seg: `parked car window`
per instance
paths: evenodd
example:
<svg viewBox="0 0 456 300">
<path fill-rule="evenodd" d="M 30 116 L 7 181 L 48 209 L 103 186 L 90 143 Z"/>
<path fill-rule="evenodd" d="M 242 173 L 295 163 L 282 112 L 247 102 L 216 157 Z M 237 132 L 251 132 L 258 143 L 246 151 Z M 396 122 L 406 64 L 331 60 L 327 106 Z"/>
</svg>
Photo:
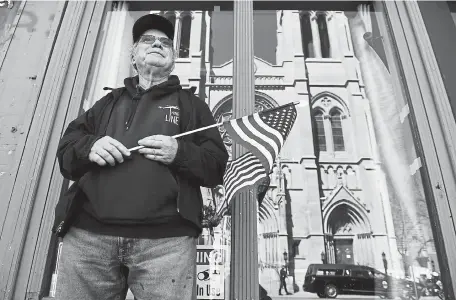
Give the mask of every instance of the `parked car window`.
<svg viewBox="0 0 456 300">
<path fill-rule="evenodd" d="M 316 275 L 325 276 L 339 276 L 343 274 L 343 270 L 339 269 L 325 269 L 323 270 L 319 269 L 318 271 L 317 269 Z"/>
<path fill-rule="evenodd" d="M 354 270 L 352 274 L 352 276 L 356 277 L 360 277 L 367 278 L 369 277 L 368 272 L 364 270 Z"/>
</svg>

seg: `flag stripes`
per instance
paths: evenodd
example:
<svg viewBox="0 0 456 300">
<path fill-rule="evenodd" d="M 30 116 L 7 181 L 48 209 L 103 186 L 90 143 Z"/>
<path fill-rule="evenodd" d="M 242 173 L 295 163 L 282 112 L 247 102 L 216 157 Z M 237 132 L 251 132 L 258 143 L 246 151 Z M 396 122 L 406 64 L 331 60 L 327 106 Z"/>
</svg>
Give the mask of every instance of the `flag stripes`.
<svg viewBox="0 0 456 300">
<path fill-rule="evenodd" d="M 249 151 L 235 160 L 228 163 L 224 176 L 225 200 L 220 212 L 223 214 L 234 195 L 242 189 L 256 184 L 262 179 L 268 176 L 279 153 L 294 124 L 297 114 L 294 103 L 281 106 L 240 118 L 228 121 L 223 123 L 225 129 L 235 143 L 240 144 Z"/>
<path fill-rule="evenodd" d="M 227 210 L 227 206 L 230 201 L 236 192 L 240 190 L 245 187 L 253 185 L 258 181 L 263 178 L 267 176 L 264 168 L 257 157 L 255 157 L 252 153 L 248 152 L 234 161 L 228 163 L 225 173 L 224 178 L 225 196 L 225 200 L 218 213 L 222 215 Z"/>
</svg>

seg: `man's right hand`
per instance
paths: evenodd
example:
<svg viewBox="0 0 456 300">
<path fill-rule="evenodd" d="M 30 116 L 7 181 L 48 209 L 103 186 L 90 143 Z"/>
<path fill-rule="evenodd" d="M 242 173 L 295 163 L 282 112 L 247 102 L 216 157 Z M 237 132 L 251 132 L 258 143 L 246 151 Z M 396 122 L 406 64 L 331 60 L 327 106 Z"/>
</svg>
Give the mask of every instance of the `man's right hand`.
<svg viewBox="0 0 456 300">
<path fill-rule="evenodd" d="M 124 161 L 124 156 L 129 157 L 131 154 L 125 146 L 118 141 L 108 136 L 104 136 L 95 142 L 90 151 L 89 156 L 89 160 L 101 166 L 109 165 L 114 166 L 116 162 L 121 163 Z"/>
</svg>

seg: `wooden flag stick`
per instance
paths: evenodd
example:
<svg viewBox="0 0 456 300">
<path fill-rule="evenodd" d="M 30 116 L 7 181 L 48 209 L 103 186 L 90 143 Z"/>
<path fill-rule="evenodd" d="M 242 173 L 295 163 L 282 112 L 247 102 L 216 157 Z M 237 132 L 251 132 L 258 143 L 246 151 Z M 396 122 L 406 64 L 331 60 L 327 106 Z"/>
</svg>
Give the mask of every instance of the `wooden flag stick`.
<svg viewBox="0 0 456 300">
<path fill-rule="evenodd" d="M 196 132 L 203 131 L 211 128 L 220 126 L 224 124 L 223 122 L 219 123 L 218 123 L 204 127 L 193 130 L 186 132 L 185 132 L 172 136 L 173 138 L 177 138 L 195 133 Z M 128 149 L 130 152 L 138 150 L 144 148 L 144 146 L 138 146 Z"/>
<path fill-rule="evenodd" d="M 193 130 L 186 132 L 185 132 L 172 136 L 173 138 L 177 138 L 191 134 L 195 133 L 196 132 L 203 131 L 211 128 L 216 127 L 222 126 L 225 122 L 229 122 L 230 121 L 226 121 L 224 122 L 218 123 L 204 127 Z M 128 149 L 130 152 L 139 150 L 140 149 L 144 148 L 144 146 L 138 146 Z M 261 112 L 265 112 L 269 110 L 277 109 L 283 106 L 289 105 L 289 103 L 278 107 L 275 107 Z M 296 105 L 300 103 L 298 100 L 297 102 L 293 102 L 294 105 Z"/>
</svg>

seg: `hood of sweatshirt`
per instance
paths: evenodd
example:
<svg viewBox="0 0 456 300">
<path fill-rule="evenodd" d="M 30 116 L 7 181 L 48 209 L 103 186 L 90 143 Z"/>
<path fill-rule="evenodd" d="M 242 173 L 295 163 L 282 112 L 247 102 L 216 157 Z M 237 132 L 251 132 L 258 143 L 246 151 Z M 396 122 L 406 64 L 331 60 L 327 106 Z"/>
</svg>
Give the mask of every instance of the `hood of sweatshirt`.
<svg viewBox="0 0 456 300">
<path fill-rule="evenodd" d="M 179 78 L 175 75 L 170 75 L 168 80 L 160 84 L 154 86 L 146 90 L 145 90 L 139 86 L 139 76 L 129 77 L 124 79 L 124 84 L 131 98 L 138 95 L 138 94 L 142 95 L 148 93 L 152 99 L 160 98 L 166 95 L 182 89 Z"/>
</svg>

